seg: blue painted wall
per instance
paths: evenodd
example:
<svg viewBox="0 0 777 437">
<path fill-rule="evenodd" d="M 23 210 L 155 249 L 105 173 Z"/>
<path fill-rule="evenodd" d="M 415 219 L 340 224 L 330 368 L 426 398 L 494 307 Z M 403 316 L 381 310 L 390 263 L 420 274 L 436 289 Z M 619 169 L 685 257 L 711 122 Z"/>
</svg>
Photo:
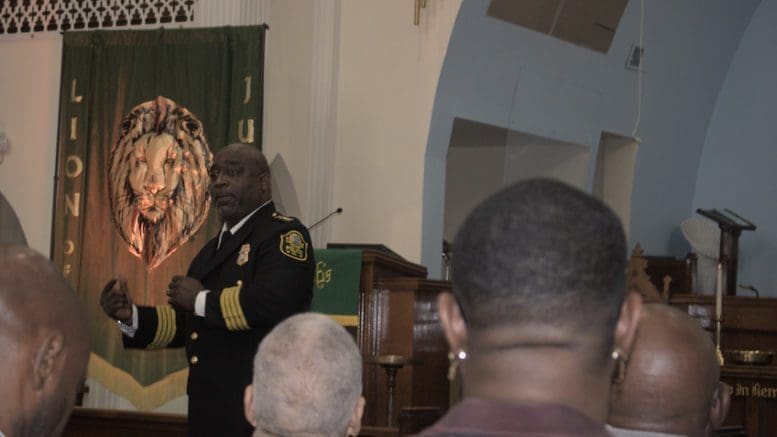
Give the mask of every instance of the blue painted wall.
<svg viewBox="0 0 777 437">
<path fill-rule="evenodd" d="M 592 147 L 591 182 L 600 133 L 604 131 L 630 136 L 634 127 L 637 113 L 637 73 L 624 68 L 630 46 L 639 41 L 640 1 L 631 0 L 624 13 L 609 52 L 605 54 L 584 48 L 486 16 L 488 0 L 464 0 L 454 28 L 438 86 L 427 148 L 425 175 L 422 257 L 432 276 L 439 272 L 445 178 L 445 160 L 453 119 L 459 117 Z M 638 150 L 632 201 L 630 244 L 640 242 L 648 253 L 682 256 L 689 249 L 679 232 L 679 222 L 691 215 L 697 171 L 708 126 L 720 89 L 740 40 L 759 2 L 755 0 L 646 0 L 644 25 L 645 69 L 642 99 L 641 122 L 635 135 L 643 141 Z"/>
<path fill-rule="evenodd" d="M 743 232 L 740 240 L 739 283 L 753 285 L 766 295 L 777 296 L 777 50 L 777 0 L 764 0 L 757 9 L 743 37 L 723 85 L 709 124 L 700 163 L 693 202 L 694 208 L 730 208 L 759 226 L 755 232 Z"/>
</svg>

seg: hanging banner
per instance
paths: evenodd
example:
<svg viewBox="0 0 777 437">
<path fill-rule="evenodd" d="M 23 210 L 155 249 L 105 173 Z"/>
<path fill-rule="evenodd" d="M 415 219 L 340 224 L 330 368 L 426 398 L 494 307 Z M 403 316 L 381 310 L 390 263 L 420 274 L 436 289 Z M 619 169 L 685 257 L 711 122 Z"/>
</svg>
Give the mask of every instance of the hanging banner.
<svg viewBox="0 0 777 437">
<path fill-rule="evenodd" d="M 187 366 L 183 350 L 146 351 L 124 350 L 116 322 L 105 316 L 98 302 L 103 285 L 114 276 L 125 275 L 134 303 L 148 305 L 166 304 L 165 290 L 172 276 L 185 273 L 194 254 L 219 230 L 219 215 L 210 211 L 207 173 L 212 153 L 231 142 L 244 142 L 261 148 L 264 46 L 265 26 L 198 29 L 72 32 L 64 34 L 52 250 L 52 257 L 89 310 L 93 348 L 88 375 L 142 410 L 149 410 L 185 394 Z"/>
</svg>

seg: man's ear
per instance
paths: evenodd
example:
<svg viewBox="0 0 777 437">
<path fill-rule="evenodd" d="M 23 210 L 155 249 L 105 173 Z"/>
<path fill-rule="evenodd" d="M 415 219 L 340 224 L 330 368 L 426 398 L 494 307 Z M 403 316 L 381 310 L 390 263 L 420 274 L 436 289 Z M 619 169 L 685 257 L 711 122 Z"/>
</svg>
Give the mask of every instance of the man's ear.
<svg viewBox="0 0 777 437">
<path fill-rule="evenodd" d="M 710 411 L 710 423 L 713 430 L 719 428 L 727 417 L 729 411 L 731 400 L 731 396 L 733 390 L 731 386 L 721 381 L 718 383 L 717 392 L 717 396 L 714 396 Z"/>
<path fill-rule="evenodd" d="M 63 348 L 64 344 L 63 335 L 57 330 L 46 335 L 37 349 L 35 356 L 33 372 L 33 385 L 34 389 L 39 390 L 43 388 L 54 372 L 61 371 L 64 366 L 60 363 L 64 358 Z"/>
<path fill-rule="evenodd" d="M 627 292 L 623 302 L 619 316 L 616 325 L 614 336 L 614 347 L 627 357 L 630 355 L 639 322 L 642 309 L 642 298 L 640 294 L 635 292 Z"/>
<path fill-rule="evenodd" d="M 361 395 L 356 404 L 348 427 L 346 433 L 347 436 L 358 436 L 360 432 L 362 419 L 363 414 L 365 405 L 365 398 Z"/>
<path fill-rule="evenodd" d="M 253 387 L 251 383 L 245 388 L 244 395 L 244 414 L 247 420 L 252 426 L 256 427 L 256 419 L 254 411 L 254 404 Z"/>
<path fill-rule="evenodd" d="M 269 167 L 268 169 L 260 178 L 260 189 L 265 193 L 270 193 L 271 191 L 271 176 L 269 172 Z"/>
<path fill-rule="evenodd" d="M 438 311 L 445 336 L 451 351 L 460 351 L 467 343 L 468 334 L 466 324 L 462 316 L 460 308 L 455 298 L 451 293 L 446 292 L 439 294 L 437 299 Z"/>
</svg>

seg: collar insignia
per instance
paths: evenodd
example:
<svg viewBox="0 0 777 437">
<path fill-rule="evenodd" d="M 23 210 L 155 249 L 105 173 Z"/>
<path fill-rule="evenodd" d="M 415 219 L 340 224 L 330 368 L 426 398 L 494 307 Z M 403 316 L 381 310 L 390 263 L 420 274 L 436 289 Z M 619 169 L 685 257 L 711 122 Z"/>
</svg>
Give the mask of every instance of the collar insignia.
<svg viewBox="0 0 777 437">
<path fill-rule="evenodd" d="M 288 223 L 294 221 L 294 218 L 283 215 L 277 212 L 272 213 L 272 219 L 279 222 Z"/>
</svg>

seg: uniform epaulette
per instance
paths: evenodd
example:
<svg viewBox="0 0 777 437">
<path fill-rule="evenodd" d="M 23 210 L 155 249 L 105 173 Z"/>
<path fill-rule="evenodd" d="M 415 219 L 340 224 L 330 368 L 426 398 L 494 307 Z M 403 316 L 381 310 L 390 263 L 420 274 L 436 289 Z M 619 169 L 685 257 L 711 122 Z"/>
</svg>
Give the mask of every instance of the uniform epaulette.
<svg viewBox="0 0 777 437">
<path fill-rule="evenodd" d="M 293 217 L 289 217 L 281 214 L 275 211 L 272 215 L 272 219 L 279 222 L 287 223 L 291 222 L 295 220 Z"/>
</svg>

